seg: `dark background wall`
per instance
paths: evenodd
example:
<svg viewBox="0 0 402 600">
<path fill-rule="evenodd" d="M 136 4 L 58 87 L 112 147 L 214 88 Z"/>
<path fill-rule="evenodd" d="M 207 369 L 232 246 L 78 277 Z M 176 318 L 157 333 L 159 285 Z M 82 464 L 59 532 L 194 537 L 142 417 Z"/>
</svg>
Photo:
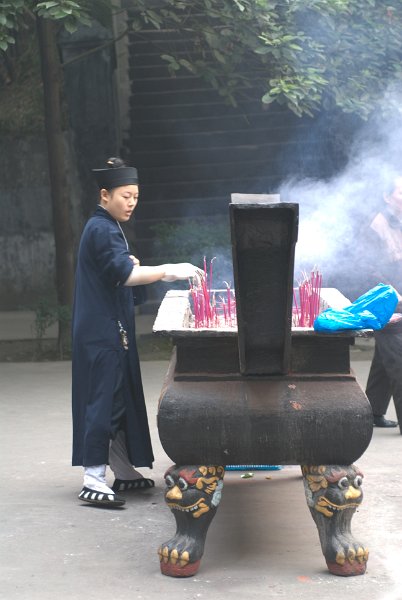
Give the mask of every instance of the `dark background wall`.
<svg viewBox="0 0 402 600">
<path fill-rule="evenodd" d="M 349 144 L 359 123 L 355 118 L 345 115 L 323 113 L 314 119 L 309 117 L 299 118 L 288 110 L 277 105 L 263 106 L 260 100 L 259 90 L 249 89 L 240 90 L 238 107 L 228 106 L 223 99 L 208 83 L 186 71 L 180 71 L 174 78 L 169 74 L 166 62 L 159 57 L 164 53 L 177 52 L 179 57 L 186 58 L 192 53 L 192 40 L 171 31 L 146 29 L 129 34 L 130 130 L 124 142 L 123 152 L 129 161 L 139 169 L 141 189 L 135 224 L 130 225 L 134 237 L 134 228 L 142 260 L 151 263 L 163 260 L 153 229 L 157 223 L 180 223 L 191 217 L 207 216 L 214 217 L 226 213 L 231 192 L 256 193 L 275 193 L 283 181 L 290 177 L 297 178 L 311 177 L 323 179 L 331 176 L 345 164 Z"/>
<path fill-rule="evenodd" d="M 54 242 L 46 144 L 44 131 L 29 135 L 17 134 L 1 135 L 0 140 L 0 245 L 2 256 L 0 263 L 0 309 L 7 310 L 34 307 L 40 298 L 51 302 L 55 301 L 55 277 Z M 68 121 L 66 125 L 65 143 L 66 149 L 66 169 L 71 192 L 71 219 L 76 248 L 85 221 L 94 209 L 97 203 L 98 191 L 89 170 L 102 164 L 109 155 L 118 154 L 118 116 L 114 75 L 116 67 L 113 44 L 107 44 L 112 38 L 110 31 L 96 24 L 91 28 L 81 27 L 73 35 L 63 34 L 59 40 L 61 55 L 64 62 L 80 56 L 80 59 L 66 65 L 64 72 Z M 100 51 L 90 53 L 90 49 L 106 44 Z"/>
<path fill-rule="evenodd" d="M 275 193 L 283 181 L 290 177 L 328 178 L 342 167 L 346 159 L 349 144 L 360 123 L 351 116 L 323 113 L 314 119 L 297 117 L 285 109 L 274 105 L 265 110 L 255 89 L 243 90 L 237 107 L 228 106 L 219 94 L 202 80 L 184 71 L 172 78 L 160 56 L 168 48 L 174 48 L 186 56 L 192 41 L 171 32 L 145 30 L 129 34 L 127 43 L 128 77 L 116 77 L 116 68 L 124 68 L 116 57 L 110 30 L 97 24 L 92 28 L 82 27 L 74 34 L 60 37 L 61 54 L 64 62 L 82 56 L 64 68 L 68 121 L 67 147 L 74 234 L 77 243 L 84 222 L 96 205 L 97 190 L 89 169 L 102 165 L 107 156 L 122 154 L 140 173 L 140 202 L 133 221 L 126 228 L 127 236 L 144 264 L 154 264 L 167 259 L 154 231 L 155 224 L 184 224 L 189 218 L 206 217 L 215 218 L 226 214 L 231 192 Z M 0 248 L 3 258 L 0 262 L 0 309 L 23 308 L 42 296 L 54 297 L 54 247 L 45 141 L 42 135 L 30 136 L 2 136 L 0 140 L 0 210 Z M 128 115 L 120 115 L 118 97 L 127 99 Z M 123 116 L 128 125 L 121 142 L 121 121 Z M 101 51 L 90 52 L 100 45 Z"/>
<path fill-rule="evenodd" d="M 91 168 L 100 168 L 109 156 L 119 155 L 119 118 L 115 77 L 116 63 L 112 32 L 95 21 L 91 27 L 80 26 L 73 34 L 64 33 L 59 39 L 62 60 L 65 65 L 64 70 L 65 93 L 68 110 L 68 123 L 72 138 L 76 167 L 79 174 L 82 191 L 82 209 L 85 220 L 93 211 L 98 192 L 91 172 Z"/>
<path fill-rule="evenodd" d="M 52 217 L 46 146 L 44 135 L 17 137 L 2 135 L 0 139 L 0 254 L 0 309 L 7 310 L 32 307 L 41 297 L 53 300 L 55 294 L 54 255 L 54 241 L 52 227 Z M 80 185 L 74 166 L 73 153 L 68 135 L 65 139 L 68 162 L 66 166 L 71 187 L 71 206 L 74 237 L 78 239 L 82 223 L 81 198 Z"/>
</svg>

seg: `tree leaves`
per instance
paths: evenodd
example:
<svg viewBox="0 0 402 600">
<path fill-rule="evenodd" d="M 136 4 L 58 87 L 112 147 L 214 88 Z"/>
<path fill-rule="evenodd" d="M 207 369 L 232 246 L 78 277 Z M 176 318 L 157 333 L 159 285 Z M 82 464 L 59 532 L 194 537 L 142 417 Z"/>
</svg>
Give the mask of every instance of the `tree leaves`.
<svg viewBox="0 0 402 600">
<path fill-rule="evenodd" d="M 40 2 L 35 2 L 32 0 L 15 0 L 11 1 L 0 1 L 0 48 L 5 52 L 9 45 L 15 42 L 14 35 L 22 23 L 24 14 L 28 12 L 34 13 L 43 18 L 61 21 L 66 29 L 71 32 L 75 30 L 79 24 L 90 25 L 90 19 L 83 2 L 78 3 L 73 0 L 48 0 Z"/>
<path fill-rule="evenodd" d="M 276 101 L 287 106 L 297 114 L 311 114 L 320 109 L 324 98 L 327 106 L 332 104 L 348 112 L 354 112 L 365 118 L 379 106 L 389 86 L 395 88 L 402 79 L 402 3 L 398 0 L 167 0 L 157 2 L 146 0 L 126 0 L 126 4 L 135 14 L 132 23 L 132 31 L 140 31 L 142 27 L 177 31 L 188 39 L 187 55 L 179 54 L 167 45 L 161 52 L 172 76 L 184 69 L 207 80 L 229 101 L 234 103 L 251 88 L 262 90 L 261 99 L 264 105 Z M 25 10 L 35 11 L 39 16 L 60 21 L 68 31 L 73 31 L 79 23 L 90 24 L 87 10 L 88 0 L 49 0 L 38 2 L 31 0 L 0 0 L 0 49 L 4 50 L 15 41 L 13 35 Z M 101 0 L 112 9 L 114 0 Z"/>
<path fill-rule="evenodd" d="M 176 72 L 183 67 L 205 78 L 225 97 L 233 102 L 244 94 L 247 87 L 262 88 L 261 100 L 265 105 L 276 101 L 287 106 L 298 115 L 312 114 L 320 109 L 325 98 L 326 106 L 337 106 L 347 112 L 354 112 L 365 118 L 377 108 L 388 87 L 402 78 L 402 7 L 399 1 L 369 0 L 294 0 L 290 1 L 260 0 L 221 0 L 215 3 L 208 0 L 180 0 L 180 11 L 175 0 L 165 0 L 163 27 L 180 30 L 177 14 L 195 42 L 190 47 L 185 66 L 171 51 L 170 66 Z M 132 5 L 141 6 L 142 15 L 148 13 L 146 0 L 133 0 Z"/>
<path fill-rule="evenodd" d="M 38 2 L 34 10 L 40 17 L 63 21 L 63 24 L 67 31 L 71 32 L 75 31 L 78 25 L 81 24 L 90 25 L 90 20 L 82 2 L 79 4 L 73 0 L 46 0 L 48 1 Z"/>
</svg>

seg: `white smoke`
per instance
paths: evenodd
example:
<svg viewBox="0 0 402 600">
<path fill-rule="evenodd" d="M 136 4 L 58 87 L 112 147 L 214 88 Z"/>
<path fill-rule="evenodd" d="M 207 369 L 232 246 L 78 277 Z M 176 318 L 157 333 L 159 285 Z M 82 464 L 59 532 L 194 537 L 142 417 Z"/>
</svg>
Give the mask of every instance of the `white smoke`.
<svg viewBox="0 0 402 600">
<path fill-rule="evenodd" d="M 348 262 L 348 251 L 354 243 L 358 243 L 360 231 L 369 225 L 376 212 L 383 206 L 383 196 L 387 183 L 402 173 L 402 116 L 397 115 L 392 118 L 374 118 L 362 128 L 350 150 L 348 163 L 342 171 L 328 180 L 289 180 L 282 185 L 280 191 L 282 201 L 298 203 L 300 212 L 299 236 L 296 248 L 296 275 L 298 267 L 309 269 L 316 265 L 323 273 L 325 286 L 325 278 L 336 277 L 342 271 L 345 279 L 351 278 L 356 267 L 352 261 Z"/>
</svg>

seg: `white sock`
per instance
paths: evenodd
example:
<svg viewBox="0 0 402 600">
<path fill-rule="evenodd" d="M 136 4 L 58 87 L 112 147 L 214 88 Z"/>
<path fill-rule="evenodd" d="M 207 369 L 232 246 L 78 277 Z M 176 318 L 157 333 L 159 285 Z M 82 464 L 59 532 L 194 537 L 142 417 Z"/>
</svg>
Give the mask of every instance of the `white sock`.
<svg viewBox="0 0 402 600">
<path fill-rule="evenodd" d="M 113 490 L 110 489 L 106 483 L 105 476 L 106 469 L 106 465 L 98 465 L 96 466 L 85 467 L 84 478 L 84 486 L 92 490 L 109 494 L 114 494 Z"/>
<path fill-rule="evenodd" d="M 141 474 L 133 468 L 128 457 L 125 439 L 125 433 L 121 430 L 119 430 L 115 439 L 111 441 L 109 452 L 109 465 L 114 474 L 116 479 L 125 480 L 135 480 L 143 477 Z"/>
</svg>

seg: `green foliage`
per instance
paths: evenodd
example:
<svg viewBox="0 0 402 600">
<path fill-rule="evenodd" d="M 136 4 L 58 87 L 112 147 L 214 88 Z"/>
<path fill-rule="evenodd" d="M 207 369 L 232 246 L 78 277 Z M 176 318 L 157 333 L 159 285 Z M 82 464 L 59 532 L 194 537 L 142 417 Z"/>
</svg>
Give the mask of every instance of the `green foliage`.
<svg viewBox="0 0 402 600">
<path fill-rule="evenodd" d="M 69 323 L 71 320 L 71 307 L 67 306 L 59 306 L 52 303 L 46 298 L 42 298 L 34 308 L 35 316 L 33 328 L 37 340 L 42 340 L 45 333 L 52 325 L 58 322 Z"/>
<path fill-rule="evenodd" d="M 35 10 L 40 17 L 53 19 L 60 22 L 68 32 L 74 32 L 79 24 L 91 26 L 91 18 L 96 18 L 102 25 L 111 27 L 111 15 L 114 8 L 112 0 L 80 0 L 77 2 L 70 0 L 54 0 L 50 1 L 45 1 L 37 3 Z"/>
<path fill-rule="evenodd" d="M 152 227 L 156 241 L 155 254 L 160 257 L 166 262 L 183 262 L 194 261 L 201 265 L 204 256 L 212 258 L 214 253 L 218 250 L 223 250 L 230 251 L 230 230 L 228 220 L 226 216 L 217 216 L 212 219 L 208 218 L 191 219 L 179 224 L 173 224 L 165 222 L 158 223 Z"/>
<path fill-rule="evenodd" d="M 12 68 L 8 85 L 0 86 L 0 133 L 5 134 L 16 135 L 42 132 L 44 127 L 43 96 L 39 59 L 39 55 L 34 27 L 29 26 L 18 36 L 18 55 L 14 50 L 11 62 Z"/>
<path fill-rule="evenodd" d="M 15 44 L 15 33 L 20 27 L 24 25 L 24 18 L 28 15 L 35 15 L 61 22 L 66 29 L 71 32 L 75 30 L 80 22 L 90 26 L 90 21 L 88 13 L 88 2 L 76 2 L 72 0 L 52 0 L 40 2 L 33 0 L 0 0 L 0 50 L 6 51 L 11 44 Z"/>
<path fill-rule="evenodd" d="M 34 9 L 38 16 L 43 18 L 47 18 L 55 20 L 62 20 L 64 26 L 67 31 L 72 32 L 76 29 L 78 24 L 90 25 L 90 20 L 82 2 L 78 3 L 71 0 L 53 0 L 51 1 L 39 2 Z"/>
<path fill-rule="evenodd" d="M 50 327 L 56 323 L 68 325 L 71 321 L 71 306 L 62 306 L 54 304 L 46 298 L 42 298 L 33 308 L 35 315 L 35 319 L 33 325 L 33 329 L 35 336 L 37 348 L 37 354 L 39 358 L 42 354 L 43 350 L 43 341 L 45 333 Z M 64 349 L 59 349 L 61 358 Z"/>
<path fill-rule="evenodd" d="M 8 1 L 0 1 L 0 50 L 6 51 L 9 45 L 15 43 L 14 31 L 18 28 L 19 20 L 25 9 L 25 4 L 24 0 L 12 0 Z"/>
<path fill-rule="evenodd" d="M 388 89 L 399 92 L 402 84 L 402 3 L 398 0 L 126 0 L 136 12 L 131 26 L 135 31 L 145 28 L 175 30 L 188 39 L 188 55 L 183 55 L 167 48 L 162 53 L 172 75 L 183 69 L 205 78 L 231 103 L 235 103 L 252 87 L 259 90 L 263 103 L 269 104 L 275 101 L 286 105 L 298 115 L 311 114 L 321 109 L 336 106 L 347 112 L 354 112 L 366 118 L 379 103 Z M 60 22 L 68 31 L 73 31 L 79 23 L 89 24 L 90 15 L 101 9 L 113 10 L 113 0 L 50 0 L 39 2 L 32 0 L 0 0 L 0 49 L 5 50 L 16 41 L 14 36 L 24 14 L 34 14 Z M 387 94 L 387 105 L 392 96 Z"/>
<path fill-rule="evenodd" d="M 213 259 L 213 277 L 214 287 L 221 288 L 225 287 L 224 281 L 233 282 L 233 277 L 229 220 L 227 215 L 218 215 L 212 218 L 206 217 L 186 220 L 175 224 L 164 222 L 159 223 L 152 227 L 155 234 L 155 240 L 154 254 L 159 257 L 159 262 L 190 262 L 203 268 L 205 256 L 208 271 L 211 259 Z M 167 284 L 160 284 L 165 289 L 186 289 L 189 285 L 185 280 Z"/>
<path fill-rule="evenodd" d="M 44 130 L 43 92 L 38 48 L 34 15 L 34 2 L 26 0 L 16 0 L 5 2 L 0 0 L 0 50 L 8 49 L 6 66 L 0 74 L 7 85 L 2 86 L 0 76 L 0 132 L 4 134 L 32 134 Z M 106 26 L 110 26 L 111 14 L 111 8 L 109 0 L 81 0 L 79 4 L 75 2 L 44 2 L 36 3 L 35 9 L 38 15 L 53 18 L 56 22 L 61 24 L 71 31 L 80 23 L 89 24 L 88 15 L 93 15 Z M 2 57 L 0 52 L 0 68 Z"/>
<path fill-rule="evenodd" d="M 136 11 L 131 25 L 134 30 L 151 29 L 175 30 L 188 39 L 188 53 L 179 53 L 167 46 L 160 51 L 173 76 L 183 69 L 207 80 L 229 102 L 236 104 L 241 97 L 259 94 L 264 104 L 276 102 L 286 105 L 298 115 L 314 113 L 323 107 L 329 109 L 335 106 L 366 118 L 382 104 L 382 109 L 400 110 L 400 104 L 392 104 L 393 92 L 400 93 L 402 84 L 402 3 L 398 0 L 126 0 L 125 5 Z M 79 23 L 90 24 L 89 16 L 106 7 L 113 11 L 113 0 L 50 0 L 38 2 L 34 0 L 0 0 L 0 50 L 6 50 L 15 40 L 15 33 L 24 15 L 28 13 L 55 20 L 72 32 Z"/>
<path fill-rule="evenodd" d="M 389 88 L 399 93 L 402 79 L 402 3 L 398 0 L 211 0 L 166 0 L 151 3 L 147 0 L 131 0 L 131 6 L 138 11 L 133 26 L 137 31 L 142 28 L 175 29 L 189 37 L 188 56 L 166 49 L 163 56 L 172 75 L 185 69 L 208 80 L 228 101 L 234 104 L 253 87 L 253 94 L 260 92 L 263 103 L 269 104 L 275 101 L 286 105 L 298 115 L 307 114 L 311 115 L 322 108 L 340 107 L 343 111 L 356 113 L 365 118 L 377 108 Z M 400 104 L 389 106 L 393 94 L 389 93 L 381 108 L 395 110 Z"/>
<path fill-rule="evenodd" d="M 51 305 L 47 299 L 41 299 L 35 307 L 34 306 L 35 318 L 33 328 L 35 336 L 38 342 L 42 340 L 46 332 L 53 324 L 57 322 L 56 312 L 53 305 Z"/>
</svg>

